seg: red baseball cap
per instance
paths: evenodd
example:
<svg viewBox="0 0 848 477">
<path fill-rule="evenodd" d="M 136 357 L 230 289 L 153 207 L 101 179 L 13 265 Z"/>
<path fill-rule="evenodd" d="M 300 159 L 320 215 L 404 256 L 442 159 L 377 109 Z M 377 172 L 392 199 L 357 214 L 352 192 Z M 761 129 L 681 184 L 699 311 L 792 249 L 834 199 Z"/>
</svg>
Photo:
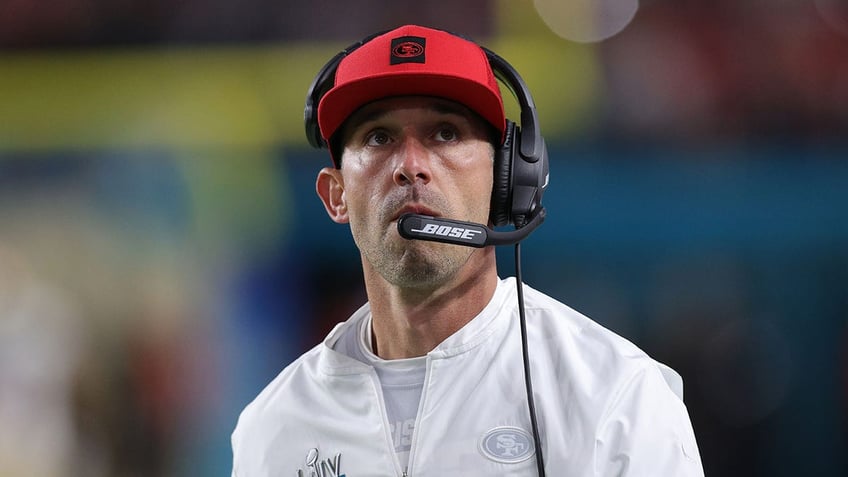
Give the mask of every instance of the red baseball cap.
<svg viewBox="0 0 848 477">
<path fill-rule="evenodd" d="M 395 96 L 418 95 L 441 97 L 465 105 L 495 127 L 503 136 L 506 126 L 503 102 L 498 85 L 484 50 L 477 44 L 443 31 L 414 25 L 405 25 L 376 37 L 351 52 L 340 61 L 335 76 L 335 84 L 322 98 L 319 104 L 317 117 L 322 137 L 328 141 L 350 115 L 362 106 L 375 100 Z"/>
</svg>

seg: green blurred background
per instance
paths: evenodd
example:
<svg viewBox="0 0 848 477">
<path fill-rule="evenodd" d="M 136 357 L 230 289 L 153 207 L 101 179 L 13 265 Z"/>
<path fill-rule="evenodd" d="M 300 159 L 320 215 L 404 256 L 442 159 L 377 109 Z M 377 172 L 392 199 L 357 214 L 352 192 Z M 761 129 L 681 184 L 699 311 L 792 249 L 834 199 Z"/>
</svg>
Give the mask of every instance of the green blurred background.
<svg viewBox="0 0 848 477">
<path fill-rule="evenodd" d="M 536 101 L 551 160 L 551 184 L 545 198 L 549 218 L 523 247 L 525 280 L 619 333 L 683 374 L 687 401 L 708 476 L 848 475 L 848 292 L 848 4 L 840 0 L 487 0 L 453 1 L 119 0 L 0 0 L 0 476 L 197 476 L 230 475 L 229 435 L 243 406 L 292 359 L 313 345 L 364 301 L 357 254 L 346 228 L 330 222 L 313 191 L 315 173 L 330 162 L 326 152 L 307 148 L 301 118 L 306 90 L 318 69 L 338 50 L 373 32 L 410 22 L 461 32 L 500 53 L 524 76 Z M 501 275 L 513 274 L 509 248 L 500 251 Z M 517 107 L 507 97 L 509 117 L 517 119 Z"/>
</svg>

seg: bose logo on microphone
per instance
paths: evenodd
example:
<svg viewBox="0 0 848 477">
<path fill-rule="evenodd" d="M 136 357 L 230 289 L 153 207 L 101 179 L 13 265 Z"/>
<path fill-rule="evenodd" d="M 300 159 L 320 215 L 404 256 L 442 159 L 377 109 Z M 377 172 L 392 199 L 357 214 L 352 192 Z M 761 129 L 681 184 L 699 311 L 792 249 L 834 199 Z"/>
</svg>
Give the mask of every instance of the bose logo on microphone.
<svg viewBox="0 0 848 477">
<path fill-rule="evenodd" d="M 482 231 L 473 229 L 428 223 L 426 223 L 422 229 L 412 229 L 411 232 L 430 235 L 451 237 L 464 239 L 465 240 L 474 240 L 475 236 L 482 233 Z"/>
</svg>

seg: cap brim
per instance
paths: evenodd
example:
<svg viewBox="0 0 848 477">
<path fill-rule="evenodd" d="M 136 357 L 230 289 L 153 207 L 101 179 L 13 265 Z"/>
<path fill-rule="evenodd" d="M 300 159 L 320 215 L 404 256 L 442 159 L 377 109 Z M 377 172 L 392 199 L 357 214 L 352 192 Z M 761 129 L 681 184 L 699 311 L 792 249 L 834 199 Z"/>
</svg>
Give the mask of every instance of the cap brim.
<svg viewBox="0 0 848 477">
<path fill-rule="evenodd" d="M 479 115 L 499 131 L 503 135 L 506 123 L 501 98 L 490 89 L 477 82 L 461 77 L 415 71 L 417 72 L 401 72 L 364 78 L 341 85 L 328 92 L 319 103 L 318 112 L 318 120 L 322 134 L 328 142 L 350 115 L 362 106 L 378 99 L 401 96 L 432 96 L 451 100 L 464 105 Z"/>
</svg>

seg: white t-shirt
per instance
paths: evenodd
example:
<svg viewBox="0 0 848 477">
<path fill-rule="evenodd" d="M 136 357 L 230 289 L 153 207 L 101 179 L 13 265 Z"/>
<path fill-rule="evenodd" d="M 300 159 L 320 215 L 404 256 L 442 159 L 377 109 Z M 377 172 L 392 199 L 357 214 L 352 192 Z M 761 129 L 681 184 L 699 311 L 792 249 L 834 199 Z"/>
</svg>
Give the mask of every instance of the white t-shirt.
<svg viewBox="0 0 848 477">
<path fill-rule="evenodd" d="M 371 316 L 360 323 L 358 333 L 350 333 L 344 336 L 336 343 L 335 350 L 368 365 L 373 366 L 378 376 L 383 395 L 386 413 L 396 454 L 403 468 L 407 469 L 412 436 L 426 374 L 426 356 L 405 359 L 387 360 L 381 358 L 373 353 Z"/>
</svg>

